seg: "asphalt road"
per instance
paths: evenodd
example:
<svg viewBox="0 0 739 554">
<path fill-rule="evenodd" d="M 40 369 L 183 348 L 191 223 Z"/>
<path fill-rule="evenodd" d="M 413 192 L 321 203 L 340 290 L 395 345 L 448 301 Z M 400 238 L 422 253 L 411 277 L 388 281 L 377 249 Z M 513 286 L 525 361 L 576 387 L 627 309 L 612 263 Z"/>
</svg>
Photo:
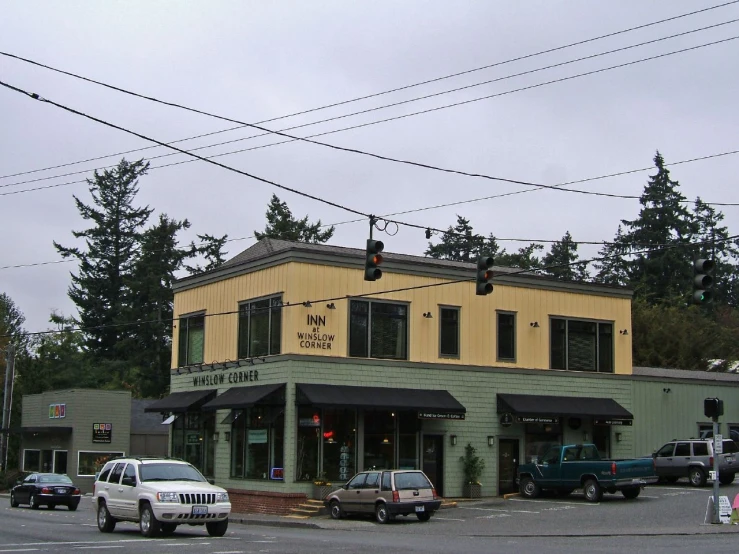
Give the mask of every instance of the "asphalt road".
<svg viewBox="0 0 739 554">
<path fill-rule="evenodd" d="M 620 495 L 608 495 L 598 504 L 589 504 L 577 493 L 565 498 L 543 498 L 532 500 L 518 498 L 460 502 L 457 508 L 438 511 L 428 523 L 420 523 L 415 517 L 399 518 L 386 525 L 376 524 L 369 516 L 332 520 L 326 517 L 312 518 L 302 525 L 283 518 L 248 521 L 244 524 L 231 523 L 226 537 L 210 538 L 203 527 L 181 526 L 171 538 L 143 539 L 134 524 L 119 523 L 113 534 L 103 534 L 98 531 L 90 497 L 84 498 L 78 511 L 70 512 L 66 508 L 31 510 L 27 507 L 11 508 L 7 497 L 0 497 L 0 552 L 53 552 L 57 554 L 99 550 L 123 553 L 181 554 L 304 553 L 328 554 L 334 552 L 447 552 L 451 553 L 530 552 L 564 553 L 583 552 L 619 553 L 652 551 L 657 552 L 734 551 L 738 540 L 739 526 L 704 524 L 706 504 L 712 488 L 695 489 L 685 484 L 648 487 L 637 500 L 627 501 Z M 739 492 L 739 484 L 721 488 L 721 493 L 733 500 Z"/>
</svg>

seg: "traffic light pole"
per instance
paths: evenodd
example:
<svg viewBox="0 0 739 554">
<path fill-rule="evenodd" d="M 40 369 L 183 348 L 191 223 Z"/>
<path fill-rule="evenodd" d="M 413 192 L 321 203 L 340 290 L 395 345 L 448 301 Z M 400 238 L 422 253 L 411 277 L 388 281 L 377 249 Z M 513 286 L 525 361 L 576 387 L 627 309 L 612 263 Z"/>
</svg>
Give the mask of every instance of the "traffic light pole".
<svg viewBox="0 0 739 554">
<path fill-rule="evenodd" d="M 713 452 L 713 468 L 715 479 L 714 477 L 713 492 L 713 498 L 714 510 L 712 523 L 717 524 L 721 523 L 720 518 L 719 493 L 719 458 L 720 454 L 717 454 L 716 442 L 719 432 L 718 417 L 713 417 L 713 439 L 714 443 Z"/>
</svg>

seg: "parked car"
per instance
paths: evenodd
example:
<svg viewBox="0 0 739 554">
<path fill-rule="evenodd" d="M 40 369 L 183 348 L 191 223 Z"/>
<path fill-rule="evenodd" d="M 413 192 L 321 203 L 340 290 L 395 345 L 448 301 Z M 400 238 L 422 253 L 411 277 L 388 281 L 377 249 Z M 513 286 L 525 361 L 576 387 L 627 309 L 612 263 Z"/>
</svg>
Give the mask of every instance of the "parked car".
<svg viewBox="0 0 739 554">
<path fill-rule="evenodd" d="M 324 501 L 330 512 L 332 518 L 337 519 L 349 514 L 374 514 L 377 523 L 386 523 L 398 515 L 407 516 L 414 513 L 420 521 L 427 522 L 441 504 L 433 485 L 425 474 L 419 470 L 379 470 L 358 473 L 343 486 L 328 495 Z"/>
<path fill-rule="evenodd" d="M 556 491 L 561 494 L 569 494 L 577 488 L 583 488 L 586 501 L 599 502 L 604 492 L 615 493 L 620 491 L 626 499 L 636 499 L 644 485 L 657 482 L 653 460 L 643 459 L 610 460 L 601 458 L 596 446 L 592 444 L 578 444 L 576 445 L 553 446 L 537 463 L 522 464 L 518 468 L 518 479 L 521 495 L 527 498 L 535 498 L 544 490 Z"/>
<path fill-rule="evenodd" d="M 81 496 L 80 490 L 67 475 L 51 473 L 30 473 L 10 491 L 10 503 L 13 508 L 17 507 L 21 504 L 27 504 L 33 509 L 37 509 L 42 505 L 46 505 L 49 509 L 53 509 L 58 505 L 66 505 L 71 512 L 77 510 Z"/>
<path fill-rule="evenodd" d="M 115 458 L 105 464 L 94 485 L 93 500 L 97 515 L 97 524 L 100 531 L 106 533 L 112 532 L 118 521 L 138 522 L 141 534 L 147 537 L 173 534 L 179 524 L 205 525 L 209 535 L 221 537 L 226 533 L 231 507 L 227 490 L 209 483 L 195 467 L 185 461 L 168 458 L 148 457 Z"/>
<path fill-rule="evenodd" d="M 690 484 L 697 487 L 705 486 L 709 471 L 713 471 L 714 461 L 713 439 L 688 439 L 686 440 L 672 440 L 657 450 L 653 455 L 658 477 L 662 480 L 672 483 L 683 477 L 688 477 Z M 719 480 L 721 484 L 727 485 L 732 483 L 739 468 L 736 458 L 739 449 L 734 441 L 725 438 L 722 442 L 723 453 L 719 455 Z"/>
</svg>

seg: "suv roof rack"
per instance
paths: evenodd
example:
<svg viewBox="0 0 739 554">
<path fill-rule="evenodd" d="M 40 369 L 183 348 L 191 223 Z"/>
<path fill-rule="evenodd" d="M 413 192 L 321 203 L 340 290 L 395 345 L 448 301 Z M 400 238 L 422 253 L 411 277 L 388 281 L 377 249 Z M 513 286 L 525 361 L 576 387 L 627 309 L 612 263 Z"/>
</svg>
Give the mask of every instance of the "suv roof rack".
<svg viewBox="0 0 739 554">
<path fill-rule="evenodd" d="M 143 462 L 153 460 L 167 460 L 184 462 L 185 460 L 179 458 L 167 456 L 135 456 L 126 455 L 122 456 L 117 456 L 109 458 L 105 463 L 112 461 L 124 459 L 130 459 L 139 461 Z"/>
</svg>

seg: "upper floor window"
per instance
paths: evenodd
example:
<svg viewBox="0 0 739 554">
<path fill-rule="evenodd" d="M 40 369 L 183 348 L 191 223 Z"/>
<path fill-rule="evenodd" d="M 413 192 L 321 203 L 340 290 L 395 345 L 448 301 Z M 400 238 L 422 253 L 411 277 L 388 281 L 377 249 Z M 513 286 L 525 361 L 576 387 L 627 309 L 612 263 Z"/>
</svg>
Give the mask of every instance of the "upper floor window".
<svg viewBox="0 0 739 554">
<path fill-rule="evenodd" d="M 459 317 L 460 309 L 455 307 L 440 307 L 440 356 L 445 357 L 459 357 L 460 353 L 459 347 L 460 327 Z"/>
<path fill-rule="evenodd" d="M 602 322 L 557 318 L 551 318 L 551 369 L 560 369 L 603 372 L 614 372 L 613 349 L 613 324 L 609 322 Z"/>
<path fill-rule="evenodd" d="M 238 358 L 248 358 L 279 354 L 281 350 L 281 326 L 282 304 L 281 296 L 274 297 L 242 303 L 239 308 L 238 351 Z"/>
<path fill-rule="evenodd" d="M 349 355 L 353 357 L 364 357 L 407 360 L 408 355 L 408 305 L 374 301 L 352 300 L 350 304 Z"/>
<path fill-rule="evenodd" d="M 183 366 L 201 363 L 204 361 L 204 334 L 205 314 L 200 314 L 187 317 L 181 317 L 179 320 L 179 335 L 178 366 Z"/>
<path fill-rule="evenodd" d="M 497 359 L 501 361 L 515 361 L 516 357 L 515 345 L 515 313 L 505 312 L 497 312 Z"/>
</svg>

